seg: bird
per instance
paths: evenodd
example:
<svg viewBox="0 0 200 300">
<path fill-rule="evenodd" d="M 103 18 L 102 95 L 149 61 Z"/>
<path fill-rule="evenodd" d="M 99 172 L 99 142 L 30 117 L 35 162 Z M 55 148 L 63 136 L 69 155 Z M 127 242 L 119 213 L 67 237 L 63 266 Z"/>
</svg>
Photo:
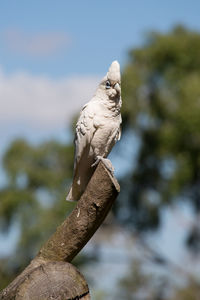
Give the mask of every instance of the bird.
<svg viewBox="0 0 200 300">
<path fill-rule="evenodd" d="M 76 126 L 74 144 L 75 142 L 75 151 L 74 164 L 73 179 L 71 187 L 66 199 L 69 201 L 78 201 L 85 190 L 99 162 L 102 161 L 106 167 L 113 175 L 114 169 L 111 163 L 107 158 L 108 155 L 117 141 L 120 140 L 121 134 L 121 126 L 122 120 L 120 110 L 122 105 L 121 92 L 121 83 L 120 66 L 117 60 L 112 62 L 106 75 L 100 82 L 94 95 L 90 101 L 84 105 L 80 113 Z"/>
</svg>

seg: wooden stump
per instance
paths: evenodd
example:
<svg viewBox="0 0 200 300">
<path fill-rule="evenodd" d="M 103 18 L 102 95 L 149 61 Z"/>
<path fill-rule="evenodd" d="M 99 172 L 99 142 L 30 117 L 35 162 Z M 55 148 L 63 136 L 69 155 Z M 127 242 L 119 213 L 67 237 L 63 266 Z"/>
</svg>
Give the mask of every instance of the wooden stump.
<svg viewBox="0 0 200 300">
<path fill-rule="evenodd" d="M 62 300 L 79 300 L 77 299 L 90 300 L 89 289 L 87 283 L 83 276 L 72 264 L 65 262 L 48 262 L 41 265 L 33 269 L 24 277 L 15 294 L 13 297 L 7 296 L 6 293 L 2 299 L 30 300 L 47 300 L 51 299 Z"/>
</svg>

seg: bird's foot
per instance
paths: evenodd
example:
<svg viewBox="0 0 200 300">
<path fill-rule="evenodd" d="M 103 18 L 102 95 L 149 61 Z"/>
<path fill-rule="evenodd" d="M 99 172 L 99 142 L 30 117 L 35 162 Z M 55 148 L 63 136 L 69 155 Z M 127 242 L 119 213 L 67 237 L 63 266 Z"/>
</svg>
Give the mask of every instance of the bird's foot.
<svg viewBox="0 0 200 300">
<path fill-rule="evenodd" d="M 102 157 L 103 156 L 97 156 L 96 160 L 92 165 L 93 168 L 94 166 L 98 165 L 99 162 L 102 161 L 104 165 L 113 176 L 114 174 L 114 168 L 110 160 Z"/>
</svg>

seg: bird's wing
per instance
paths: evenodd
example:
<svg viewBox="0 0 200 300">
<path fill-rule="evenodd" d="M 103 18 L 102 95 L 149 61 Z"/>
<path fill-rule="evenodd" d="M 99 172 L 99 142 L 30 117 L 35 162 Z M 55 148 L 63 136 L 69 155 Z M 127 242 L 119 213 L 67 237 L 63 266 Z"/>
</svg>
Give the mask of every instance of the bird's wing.
<svg viewBox="0 0 200 300">
<path fill-rule="evenodd" d="M 81 112 L 76 126 L 75 141 L 75 152 L 74 169 L 75 172 L 77 165 L 79 162 L 83 154 L 85 148 L 90 145 L 92 139 L 97 128 L 94 124 L 95 122 L 95 111 L 94 106 L 90 103 L 92 102 L 88 102 L 83 108 Z"/>
</svg>

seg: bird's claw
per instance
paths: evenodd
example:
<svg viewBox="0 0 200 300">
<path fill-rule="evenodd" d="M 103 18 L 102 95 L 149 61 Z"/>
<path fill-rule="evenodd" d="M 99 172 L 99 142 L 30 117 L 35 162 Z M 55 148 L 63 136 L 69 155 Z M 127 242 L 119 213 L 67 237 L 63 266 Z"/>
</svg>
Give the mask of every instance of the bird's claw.
<svg viewBox="0 0 200 300">
<path fill-rule="evenodd" d="M 96 161 L 93 163 L 91 167 L 93 167 L 97 165 L 98 165 L 99 162 L 102 161 L 104 165 L 111 174 L 114 175 L 114 168 L 110 160 L 102 157 L 103 156 L 97 156 Z"/>
<path fill-rule="evenodd" d="M 99 157 L 98 155 L 95 161 L 91 166 L 92 168 L 96 166 L 97 166 L 101 159 L 100 155 Z"/>
</svg>

